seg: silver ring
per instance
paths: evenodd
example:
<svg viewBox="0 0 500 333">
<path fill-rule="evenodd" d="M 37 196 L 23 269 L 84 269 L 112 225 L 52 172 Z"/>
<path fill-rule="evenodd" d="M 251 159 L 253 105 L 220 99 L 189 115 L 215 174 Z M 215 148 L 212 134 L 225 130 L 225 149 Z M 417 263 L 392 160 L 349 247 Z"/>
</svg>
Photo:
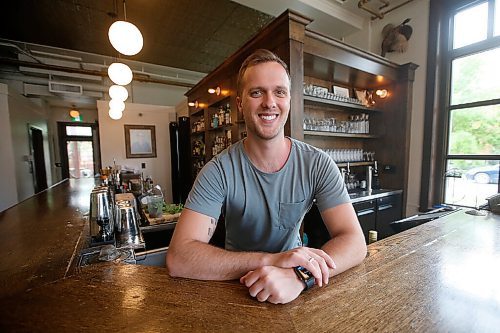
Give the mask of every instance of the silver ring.
<svg viewBox="0 0 500 333">
<path fill-rule="evenodd" d="M 309 263 L 310 261 L 310 263 L 314 261 L 315 259 L 312 257 L 311 256 L 308 260 Z"/>
</svg>

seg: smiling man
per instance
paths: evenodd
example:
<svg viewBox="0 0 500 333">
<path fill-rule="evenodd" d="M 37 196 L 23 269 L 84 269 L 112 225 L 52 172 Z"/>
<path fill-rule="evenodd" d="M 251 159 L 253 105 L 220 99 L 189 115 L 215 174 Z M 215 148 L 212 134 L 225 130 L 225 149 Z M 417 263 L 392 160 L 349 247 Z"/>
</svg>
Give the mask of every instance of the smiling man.
<svg viewBox="0 0 500 333">
<path fill-rule="evenodd" d="M 238 75 L 237 106 L 244 116 L 247 129 L 247 137 L 231 146 L 211 160 L 200 172 L 189 195 L 171 241 L 167 257 L 167 266 L 171 275 L 206 280 L 222 280 L 239 279 L 249 290 L 250 295 L 263 302 L 286 303 L 295 299 L 303 291 L 315 285 L 321 287 L 328 283 L 329 278 L 361 263 L 366 254 L 366 246 L 360 226 L 337 167 L 327 155 L 312 146 L 285 136 L 284 128 L 290 109 L 290 92 L 291 80 L 285 63 L 270 51 L 261 49 L 256 51 L 245 60 Z M 331 238 L 321 249 L 304 247 L 300 237 L 300 224 L 315 199 Z M 226 239 L 225 250 L 208 244 L 213 234 L 221 213 L 226 223 Z"/>
</svg>

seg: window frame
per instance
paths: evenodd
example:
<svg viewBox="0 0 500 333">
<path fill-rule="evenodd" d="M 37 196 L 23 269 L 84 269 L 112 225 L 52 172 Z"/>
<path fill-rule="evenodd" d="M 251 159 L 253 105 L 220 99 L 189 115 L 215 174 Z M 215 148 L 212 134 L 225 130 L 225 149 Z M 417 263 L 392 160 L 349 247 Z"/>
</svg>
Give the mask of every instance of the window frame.
<svg viewBox="0 0 500 333">
<path fill-rule="evenodd" d="M 449 160 L 500 160 L 500 155 L 467 155 L 449 154 L 450 118 L 452 110 L 491 105 L 500 105 L 500 98 L 460 104 L 451 105 L 451 69 L 453 60 L 459 58 L 500 47 L 500 36 L 494 36 L 494 12 L 495 0 L 464 0 L 460 1 L 446 0 L 430 0 L 430 7 L 427 81 L 425 109 L 424 132 L 424 141 L 420 201 L 420 211 L 430 210 L 434 205 L 444 203 L 446 180 L 446 167 Z M 488 2 L 488 23 L 486 39 L 472 44 L 453 49 L 453 18 L 458 12 L 485 2 Z M 500 7 L 500 0 L 496 0 L 496 5 Z M 496 191 L 500 193 L 500 183 Z M 434 36 L 431 31 L 437 32 Z"/>
</svg>

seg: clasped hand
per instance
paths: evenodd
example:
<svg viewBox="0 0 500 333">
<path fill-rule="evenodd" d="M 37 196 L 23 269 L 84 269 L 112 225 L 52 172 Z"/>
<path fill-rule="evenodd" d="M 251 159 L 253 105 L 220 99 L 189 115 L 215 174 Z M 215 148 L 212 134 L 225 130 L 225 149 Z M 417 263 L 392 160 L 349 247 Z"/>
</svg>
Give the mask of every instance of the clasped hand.
<svg viewBox="0 0 500 333">
<path fill-rule="evenodd" d="M 323 250 L 305 247 L 300 247 L 288 251 L 272 255 L 271 265 L 261 267 L 255 270 L 249 272 L 240 278 L 240 282 L 249 288 L 249 292 L 252 297 L 256 297 L 261 302 L 268 301 L 275 304 L 282 303 L 287 303 L 298 297 L 304 288 L 303 282 L 298 279 L 292 267 L 300 266 L 304 267 L 312 273 L 315 278 L 315 283 L 320 287 L 328 283 L 329 275 L 329 269 L 335 269 L 335 264 L 332 258 Z"/>
</svg>

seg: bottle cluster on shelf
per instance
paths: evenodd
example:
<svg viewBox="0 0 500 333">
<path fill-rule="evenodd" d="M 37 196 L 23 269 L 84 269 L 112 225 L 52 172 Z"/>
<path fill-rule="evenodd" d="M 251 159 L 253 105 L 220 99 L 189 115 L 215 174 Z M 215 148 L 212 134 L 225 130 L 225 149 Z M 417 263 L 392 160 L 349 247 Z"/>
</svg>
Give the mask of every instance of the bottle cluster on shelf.
<svg viewBox="0 0 500 333">
<path fill-rule="evenodd" d="M 204 131 L 205 127 L 205 120 L 203 114 L 198 121 L 193 122 L 192 127 L 192 133 L 194 133 Z"/>
<path fill-rule="evenodd" d="M 205 164 L 205 161 L 201 159 L 197 160 L 196 159 L 193 163 L 193 170 L 195 175 L 199 173 Z"/>
<path fill-rule="evenodd" d="M 218 154 L 231 145 L 231 131 L 227 130 L 225 136 L 216 136 L 213 143 L 212 150 L 212 156 L 214 156 Z"/>
<path fill-rule="evenodd" d="M 323 151 L 331 157 L 334 161 L 338 163 L 351 162 L 360 162 L 364 161 L 369 162 L 375 161 L 375 152 L 366 152 L 362 149 L 323 149 Z"/>
<path fill-rule="evenodd" d="M 230 105 L 229 103 L 225 105 L 227 106 L 219 106 L 218 111 L 213 114 L 210 123 L 210 127 L 213 128 L 218 128 L 218 127 L 231 124 L 231 112 Z"/>
<path fill-rule="evenodd" d="M 311 117 L 305 117 L 303 126 L 303 130 L 320 131 L 339 133 L 360 134 L 369 134 L 369 130 L 370 126 L 369 121 L 369 115 L 364 113 L 360 115 L 350 115 L 349 120 L 345 121 L 340 121 L 335 118 L 318 119 Z"/>
<path fill-rule="evenodd" d="M 322 98 L 334 101 L 345 102 L 360 105 L 364 105 L 361 101 L 356 98 L 348 97 L 332 93 L 327 88 L 304 83 L 303 86 L 303 91 L 304 95 L 312 96 L 315 97 Z"/>
<path fill-rule="evenodd" d="M 193 157 L 197 157 L 204 158 L 205 156 L 205 145 L 203 141 L 199 140 L 194 140 L 193 143 L 192 155 Z"/>
</svg>

